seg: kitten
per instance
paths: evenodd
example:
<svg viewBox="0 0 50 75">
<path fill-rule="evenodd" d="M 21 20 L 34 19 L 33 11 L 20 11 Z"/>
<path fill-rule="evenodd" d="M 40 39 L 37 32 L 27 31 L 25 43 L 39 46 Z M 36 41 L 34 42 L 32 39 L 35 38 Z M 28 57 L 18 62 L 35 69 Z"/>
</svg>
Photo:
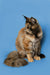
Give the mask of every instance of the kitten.
<svg viewBox="0 0 50 75">
<path fill-rule="evenodd" d="M 13 66 L 17 66 L 18 67 L 18 66 L 22 66 L 23 65 L 23 66 L 29 63 L 26 62 L 26 60 L 22 59 L 26 57 L 28 59 L 29 62 L 33 62 L 35 58 L 35 60 L 40 60 L 41 58 L 45 58 L 45 55 L 44 55 L 39 52 L 42 50 L 40 49 L 41 47 L 40 47 L 40 43 L 41 43 L 42 35 L 43 35 L 43 33 L 41 28 L 38 22 L 35 18 L 32 17 L 31 18 L 28 18 L 28 17 L 24 16 L 25 19 L 26 19 L 25 27 L 20 30 L 18 35 L 16 39 L 16 48 L 17 48 L 17 52 L 14 53 L 14 52 L 13 53 L 10 53 L 9 57 L 7 57 L 7 59 L 5 60 L 5 64 L 9 65 L 9 66 L 12 66 L 13 65 Z M 10 60 L 8 58 L 12 58 Z M 18 66 L 17 66 L 17 62 L 18 62 Z M 17 57 L 17 54 L 18 54 L 18 57 Z M 15 59 L 15 57 L 17 58 Z M 11 62 L 11 64 L 9 62 Z M 16 55 L 14 56 L 14 55 Z M 10 61 L 10 60 L 12 60 Z M 23 64 L 25 64 L 23 65 Z M 16 53 L 16 54 L 15 53 Z M 13 57 L 12 57 L 13 56 Z M 20 56 L 20 57 L 19 57 Z M 14 59 L 15 59 L 15 60 Z M 14 62 L 14 63 L 13 63 Z M 25 62 L 25 63 L 24 63 Z M 8 63 L 8 64 L 7 63 Z"/>
</svg>

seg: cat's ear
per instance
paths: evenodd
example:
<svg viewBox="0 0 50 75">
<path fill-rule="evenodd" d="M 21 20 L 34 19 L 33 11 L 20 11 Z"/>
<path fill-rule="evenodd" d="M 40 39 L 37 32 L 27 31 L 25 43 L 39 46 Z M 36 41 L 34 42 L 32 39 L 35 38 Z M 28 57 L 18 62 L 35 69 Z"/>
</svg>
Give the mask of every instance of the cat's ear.
<svg viewBox="0 0 50 75">
<path fill-rule="evenodd" d="M 32 16 L 31 19 L 34 19 Z"/>
<path fill-rule="evenodd" d="M 26 19 L 26 23 L 28 23 L 30 19 L 31 18 L 29 18 L 25 16 L 23 17 Z"/>
<path fill-rule="evenodd" d="M 37 23 L 38 23 L 38 20 L 32 17 L 31 16 L 31 21 Z"/>
<path fill-rule="evenodd" d="M 34 21 L 35 21 L 35 18 L 31 17 L 31 20 Z"/>
<path fill-rule="evenodd" d="M 29 20 L 29 18 L 25 16 L 23 17 L 27 20 Z"/>
<path fill-rule="evenodd" d="M 24 17 L 25 19 L 29 19 L 25 16 Z"/>
</svg>

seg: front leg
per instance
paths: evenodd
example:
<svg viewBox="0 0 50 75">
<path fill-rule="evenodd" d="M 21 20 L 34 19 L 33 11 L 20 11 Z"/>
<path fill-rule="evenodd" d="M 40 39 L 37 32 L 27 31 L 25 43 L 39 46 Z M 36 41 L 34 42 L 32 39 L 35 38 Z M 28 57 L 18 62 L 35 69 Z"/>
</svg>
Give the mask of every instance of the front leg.
<svg viewBox="0 0 50 75">
<path fill-rule="evenodd" d="M 29 62 L 33 62 L 33 59 L 31 54 L 29 53 L 28 52 L 27 57 Z"/>
<path fill-rule="evenodd" d="M 26 37 L 23 41 L 24 48 L 26 52 L 27 57 L 29 62 L 33 62 L 32 54 L 31 51 L 32 53 L 31 47 L 32 49 L 32 43 L 30 43 L 30 39 L 27 38 Z"/>
<path fill-rule="evenodd" d="M 38 55 L 34 56 L 35 61 L 36 60 L 40 60 L 41 59 L 40 56 L 36 56 Z"/>
<path fill-rule="evenodd" d="M 40 42 L 39 45 L 37 52 L 34 57 L 35 60 L 40 60 L 41 59 L 39 55 L 40 55 L 40 49 L 41 51 Z"/>
</svg>

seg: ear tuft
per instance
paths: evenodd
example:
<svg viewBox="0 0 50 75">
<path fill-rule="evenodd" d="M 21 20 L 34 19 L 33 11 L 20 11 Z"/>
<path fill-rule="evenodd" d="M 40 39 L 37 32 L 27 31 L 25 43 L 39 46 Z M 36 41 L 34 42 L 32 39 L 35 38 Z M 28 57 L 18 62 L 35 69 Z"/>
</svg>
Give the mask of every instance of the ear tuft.
<svg viewBox="0 0 50 75">
<path fill-rule="evenodd" d="M 28 19 L 26 18 L 28 17 L 24 16 L 25 19 Z"/>
<path fill-rule="evenodd" d="M 28 17 L 27 17 L 23 15 L 21 16 L 24 16 L 24 17 L 27 21 Z"/>
</svg>

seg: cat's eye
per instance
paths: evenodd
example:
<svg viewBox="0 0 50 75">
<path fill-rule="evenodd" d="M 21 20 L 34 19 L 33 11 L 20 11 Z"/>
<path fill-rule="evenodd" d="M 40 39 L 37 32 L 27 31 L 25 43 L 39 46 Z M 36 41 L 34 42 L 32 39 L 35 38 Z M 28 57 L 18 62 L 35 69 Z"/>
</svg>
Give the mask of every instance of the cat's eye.
<svg viewBox="0 0 50 75">
<path fill-rule="evenodd" d="M 33 24 L 31 22 L 28 23 Z"/>
<path fill-rule="evenodd" d="M 30 25 L 33 25 L 31 24 L 33 23 L 29 22 Z"/>
</svg>

